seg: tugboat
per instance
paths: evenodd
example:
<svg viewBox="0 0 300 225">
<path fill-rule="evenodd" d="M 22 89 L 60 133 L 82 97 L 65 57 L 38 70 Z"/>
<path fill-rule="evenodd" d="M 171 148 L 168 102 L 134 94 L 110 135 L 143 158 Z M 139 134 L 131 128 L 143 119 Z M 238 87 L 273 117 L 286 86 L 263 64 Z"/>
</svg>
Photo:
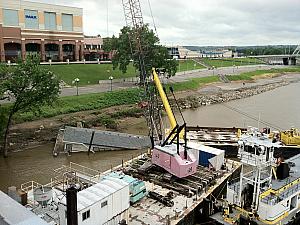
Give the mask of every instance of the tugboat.
<svg viewBox="0 0 300 225">
<path fill-rule="evenodd" d="M 222 209 L 221 212 L 212 215 L 211 218 L 220 224 L 296 224 L 300 224 L 300 155 L 295 156 L 285 161 L 282 157 L 274 158 L 274 151 L 278 144 L 271 141 L 267 135 L 254 131 L 252 134 L 240 139 L 239 144 L 239 151 L 238 155 L 242 165 L 240 177 L 227 183 L 227 188 L 226 199 L 218 201 L 217 205 Z"/>
</svg>

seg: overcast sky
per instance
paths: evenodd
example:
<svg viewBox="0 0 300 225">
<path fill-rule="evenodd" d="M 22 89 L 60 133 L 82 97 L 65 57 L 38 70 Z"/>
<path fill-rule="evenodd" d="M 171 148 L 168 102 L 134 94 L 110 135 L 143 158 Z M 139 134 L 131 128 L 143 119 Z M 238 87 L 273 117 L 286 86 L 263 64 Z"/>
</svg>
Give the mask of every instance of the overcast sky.
<svg viewBox="0 0 300 225">
<path fill-rule="evenodd" d="M 158 34 L 162 44 L 175 45 L 256 45 L 279 44 L 300 44 L 300 0 L 149 0 L 151 5 L 156 26 L 158 30 Z M 60 4 L 79 7 L 83 8 L 84 16 L 84 33 L 87 35 L 95 35 L 100 34 L 102 37 L 114 35 L 118 35 L 119 31 L 125 22 L 122 5 L 122 0 L 33 0 L 49 3 Z M 148 0 L 140 0 L 144 18 L 144 22 L 149 24 L 153 27 Z M 108 21 L 107 18 L 107 8 L 108 10 Z M 108 33 L 107 30 L 107 20 L 108 22 Z"/>
</svg>

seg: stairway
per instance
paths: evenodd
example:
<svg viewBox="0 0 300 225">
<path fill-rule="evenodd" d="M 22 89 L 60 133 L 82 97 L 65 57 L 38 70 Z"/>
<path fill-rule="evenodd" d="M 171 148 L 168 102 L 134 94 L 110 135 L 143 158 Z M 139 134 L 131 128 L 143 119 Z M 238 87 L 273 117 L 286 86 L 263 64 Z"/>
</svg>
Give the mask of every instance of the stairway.
<svg viewBox="0 0 300 225">
<path fill-rule="evenodd" d="M 193 61 L 205 67 L 206 68 L 211 68 L 211 66 L 205 63 L 200 59 L 202 58 L 194 58 Z"/>
<path fill-rule="evenodd" d="M 218 74 L 219 78 L 219 80 L 225 83 L 230 83 L 230 81 L 226 75 L 222 74 Z"/>
</svg>

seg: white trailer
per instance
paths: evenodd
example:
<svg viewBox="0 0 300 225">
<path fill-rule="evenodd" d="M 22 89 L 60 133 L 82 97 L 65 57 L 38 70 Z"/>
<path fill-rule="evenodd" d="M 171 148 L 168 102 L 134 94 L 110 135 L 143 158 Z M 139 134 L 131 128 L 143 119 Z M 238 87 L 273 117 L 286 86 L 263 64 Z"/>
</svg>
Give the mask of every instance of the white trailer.
<svg viewBox="0 0 300 225">
<path fill-rule="evenodd" d="M 78 225 L 92 225 L 96 224 L 101 225 L 107 224 L 114 225 L 118 225 L 122 219 L 128 222 L 128 211 L 130 204 L 129 188 L 129 184 L 119 179 L 111 177 L 77 193 L 77 203 Z M 63 198 L 59 205 L 60 225 L 67 225 L 66 212 L 66 198 Z"/>
</svg>

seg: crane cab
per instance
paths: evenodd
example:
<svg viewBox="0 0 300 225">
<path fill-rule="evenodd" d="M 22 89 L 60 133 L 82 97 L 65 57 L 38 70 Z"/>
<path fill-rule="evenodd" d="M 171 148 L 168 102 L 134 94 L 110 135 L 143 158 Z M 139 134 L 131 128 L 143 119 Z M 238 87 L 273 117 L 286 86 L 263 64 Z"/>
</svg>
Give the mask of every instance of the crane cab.
<svg viewBox="0 0 300 225">
<path fill-rule="evenodd" d="M 179 178 L 181 178 L 186 177 L 195 173 L 197 168 L 197 161 L 193 154 L 189 152 L 185 153 L 184 146 L 179 146 L 179 153 L 178 155 L 177 145 L 175 144 L 169 144 L 171 145 L 159 146 L 154 146 L 154 148 L 152 152 L 152 163 L 161 167 L 167 171 L 171 174 Z M 185 158 L 185 154 L 187 154 L 186 156 Z"/>
</svg>

